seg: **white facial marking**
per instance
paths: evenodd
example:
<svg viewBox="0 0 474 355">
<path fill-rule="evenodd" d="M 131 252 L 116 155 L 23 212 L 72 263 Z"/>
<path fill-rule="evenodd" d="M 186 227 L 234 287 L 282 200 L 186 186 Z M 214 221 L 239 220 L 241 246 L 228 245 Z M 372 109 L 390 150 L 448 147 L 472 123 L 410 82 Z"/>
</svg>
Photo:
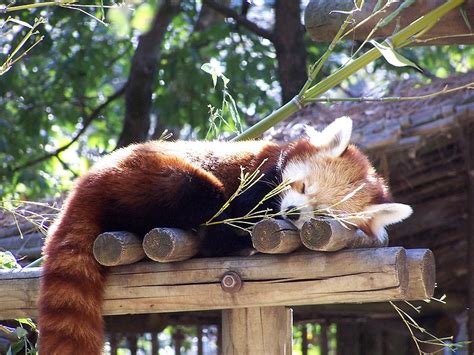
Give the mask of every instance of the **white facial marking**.
<svg viewBox="0 0 474 355">
<path fill-rule="evenodd" d="M 301 228 L 306 221 L 309 221 L 313 214 L 309 196 L 298 192 L 293 189 L 289 189 L 282 193 L 282 199 L 280 207 L 280 210 L 286 218 L 291 219 L 285 213 L 290 207 L 294 207 L 298 210 L 294 212 L 299 214 L 299 219 L 290 221 L 297 227 Z M 283 180 L 292 182 L 299 181 L 304 181 L 310 171 L 310 167 L 304 161 L 291 161 L 285 168 L 283 172 Z M 308 189 L 315 188 L 314 186 L 309 186 L 305 189 L 308 193 Z"/>
</svg>

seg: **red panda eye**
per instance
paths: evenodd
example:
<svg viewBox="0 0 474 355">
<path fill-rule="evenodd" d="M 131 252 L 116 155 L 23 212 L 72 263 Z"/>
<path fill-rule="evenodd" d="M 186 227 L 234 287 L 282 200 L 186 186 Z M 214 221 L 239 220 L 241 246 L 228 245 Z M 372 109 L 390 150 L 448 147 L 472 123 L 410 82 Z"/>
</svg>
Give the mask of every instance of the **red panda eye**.
<svg viewBox="0 0 474 355">
<path fill-rule="evenodd" d="M 304 182 L 303 181 L 301 188 L 301 193 L 304 194 L 305 194 L 306 187 Z"/>
</svg>

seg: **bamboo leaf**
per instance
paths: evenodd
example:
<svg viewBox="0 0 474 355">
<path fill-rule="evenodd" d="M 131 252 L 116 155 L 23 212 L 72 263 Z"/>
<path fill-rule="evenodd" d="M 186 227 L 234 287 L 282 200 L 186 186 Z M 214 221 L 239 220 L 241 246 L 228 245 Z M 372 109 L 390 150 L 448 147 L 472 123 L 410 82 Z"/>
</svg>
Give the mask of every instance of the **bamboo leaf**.
<svg viewBox="0 0 474 355">
<path fill-rule="evenodd" d="M 471 33 L 472 31 L 472 27 L 466 12 L 465 5 L 464 3 L 463 5 L 459 7 L 459 10 L 462 17 L 465 23 L 467 28 L 468 28 Z"/>
<path fill-rule="evenodd" d="M 19 19 L 9 17 L 6 21 L 7 22 L 13 22 L 24 27 L 29 27 L 27 28 L 33 29 L 33 26 L 28 23 L 24 21 L 18 20 Z"/>
<path fill-rule="evenodd" d="M 387 61 L 389 63 L 394 66 L 399 67 L 410 66 L 422 71 L 422 69 L 414 63 L 408 59 L 404 57 L 395 51 L 390 45 L 376 42 L 375 40 L 371 40 L 370 42 L 374 47 L 378 49 L 382 55 Z"/>
<path fill-rule="evenodd" d="M 216 87 L 217 83 L 218 74 L 216 70 L 211 64 L 212 63 L 205 63 L 201 66 L 201 70 L 211 75 L 213 83 L 214 88 Z"/>
</svg>

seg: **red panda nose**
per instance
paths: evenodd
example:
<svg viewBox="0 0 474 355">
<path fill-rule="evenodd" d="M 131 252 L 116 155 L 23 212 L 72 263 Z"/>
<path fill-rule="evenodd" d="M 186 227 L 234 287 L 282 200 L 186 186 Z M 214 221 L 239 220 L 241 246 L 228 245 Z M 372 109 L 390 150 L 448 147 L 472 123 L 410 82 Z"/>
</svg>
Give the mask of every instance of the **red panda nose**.
<svg viewBox="0 0 474 355">
<path fill-rule="evenodd" d="M 299 208 L 298 210 L 296 206 L 288 206 L 287 211 L 288 214 L 285 216 L 289 219 L 293 221 L 295 221 L 299 219 L 300 217 L 300 213 Z"/>
</svg>

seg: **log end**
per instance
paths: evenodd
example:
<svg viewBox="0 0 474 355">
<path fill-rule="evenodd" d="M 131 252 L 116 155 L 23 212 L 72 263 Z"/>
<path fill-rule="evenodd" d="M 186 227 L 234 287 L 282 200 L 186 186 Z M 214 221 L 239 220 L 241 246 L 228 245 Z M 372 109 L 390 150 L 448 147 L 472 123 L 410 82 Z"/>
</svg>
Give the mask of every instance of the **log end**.
<svg viewBox="0 0 474 355">
<path fill-rule="evenodd" d="M 93 253 L 95 258 L 101 265 L 108 266 L 113 266 L 131 264 L 144 258 L 145 254 L 141 246 L 141 240 L 134 234 L 126 232 L 106 232 L 99 235 L 94 242 L 93 247 Z"/>
<path fill-rule="evenodd" d="M 422 300 L 431 298 L 434 293 L 436 279 L 435 264 L 434 256 L 431 250 L 425 249 L 416 249 L 407 251 L 407 263 L 409 275 L 409 284 L 407 292 L 407 300 Z"/>
<path fill-rule="evenodd" d="M 310 221 L 305 223 L 303 226 L 300 234 L 303 245 L 307 248 L 312 250 L 319 251 L 323 250 L 327 246 L 330 241 L 332 234 L 332 229 L 330 224 L 326 221 L 313 219 Z"/>
<path fill-rule="evenodd" d="M 155 261 L 162 262 L 173 262 L 186 260 L 197 254 L 199 250 L 200 240 L 198 236 L 191 232 L 175 228 L 155 228 L 146 234 L 143 240 L 143 247 L 144 251 L 149 258 Z"/>
<path fill-rule="evenodd" d="M 145 236 L 143 240 L 143 247 L 146 254 L 150 259 L 157 261 L 163 261 L 162 259 L 167 257 L 173 253 L 174 246 L 175 246 L 173 238 L 171 234 L 170 229 L 164 228 L 154 228 L 148 232 Z"/>
<path fill-rule="evenodd" d="M 301 246 L 301 242 L 298 229 L 288 221 L 272 219 L 264 219 L 255 225 L 252 231 L 252 242 L 255 249 L 260 252 L 270 254 L 280 254 L 289 253 Z"/>
</svg>

